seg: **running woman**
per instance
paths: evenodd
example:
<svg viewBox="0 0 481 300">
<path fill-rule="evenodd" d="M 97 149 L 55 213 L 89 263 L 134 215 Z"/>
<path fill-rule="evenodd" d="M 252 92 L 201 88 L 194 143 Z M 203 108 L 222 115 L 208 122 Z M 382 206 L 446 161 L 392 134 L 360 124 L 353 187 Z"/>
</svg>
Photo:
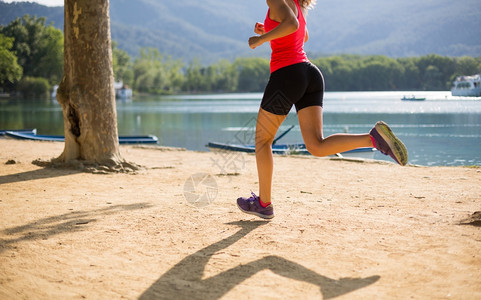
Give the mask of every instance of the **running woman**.
<svg viewBox="0 0 481 300">
<path fill-rule="evenodd" d="M 257 22 L 253 31 L 257 34 L 249 38 L 249 47 L 254 49 L 269 41 L 272 50 L 270 64 L 270 77 L 263 96 L 257 118 L 255 140 L 257 170 L 259 181 L 259 197 L 251 192 L 252 196 L 248 198 L 242 197 L 237 199 L 238 208 L 245 213 L 252 214 L 265 219 L 270 219 L 274 217 L 273 206 L 271 202 L 271 193 L 273 166 L 272 144 L 278 129 L 287 116 L 293 105 L 295 106 L 303 139 L 307 149 L 313 156 L 327 156 L 361 147 L 374 147 L 384 154 L 391 156 L 399 165 L 406 165 L 408 159 L 406 147 L 392 132 L 386 123 L 381 121 L 377 122 L 370 132 L 365 134 L 336 134 L 323 138 L 323 106 L 324 84 L 323 76 L 319 69 L 309 61 L 304 50 L 304 44 L 309 38 L 306 23 L 307 10 L 313 7 L 315 0 L 266 0 L 269 9 L 264 24 Z"/>
</svg>

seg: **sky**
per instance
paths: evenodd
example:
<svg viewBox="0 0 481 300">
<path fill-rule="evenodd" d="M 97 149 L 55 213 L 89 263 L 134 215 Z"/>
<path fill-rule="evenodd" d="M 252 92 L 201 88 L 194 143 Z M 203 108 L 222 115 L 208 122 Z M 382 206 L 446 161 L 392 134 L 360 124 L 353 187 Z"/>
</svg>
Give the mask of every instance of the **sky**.
<svg viewBox="0 0 481 300">
<path fill-rule="evenodd" d="M 3 0 L 3 2 L 11 3 L 14 2 L 33 2 L 44 5 L 49 6 L 63 6 L 64 4 L 64 0 L 12 0 Z"/>
</svg>

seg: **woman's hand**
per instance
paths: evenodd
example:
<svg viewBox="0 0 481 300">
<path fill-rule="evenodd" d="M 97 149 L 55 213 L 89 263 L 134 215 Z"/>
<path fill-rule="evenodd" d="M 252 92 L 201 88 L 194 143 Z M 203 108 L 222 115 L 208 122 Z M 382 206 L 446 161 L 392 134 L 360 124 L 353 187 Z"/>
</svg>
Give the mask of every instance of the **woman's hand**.
<svg viewBox="0 0 481 300">
<path fill-rule="evenodd" d="M 256 22 L 254 30 L 255 33 L 259 35 L 265 34 L 265 31 L 264 24 L 259 22 Z"/>
<path fill-rule="evenodd" d="M 263 44 L 264 42 L 262 38 L 262 36 L 252 36 L 251 38 L 250 36 L 248 43 L 249 41 L 249 47 L 252 49 L 254 49 L 259 46 Z"/>
<path fill-rule="evenodd" d="M 259 46 L 263 44 L 264 42 L 261 36 L 265 34 L 265 31 L 264 24 L 259 22 L 256 22 L 254 30 L 255 33 L 259 35 L 255 36 L 253 36 L 249 38 L 249 45 L 251 49 L 254 49 Z"/>
</svg>

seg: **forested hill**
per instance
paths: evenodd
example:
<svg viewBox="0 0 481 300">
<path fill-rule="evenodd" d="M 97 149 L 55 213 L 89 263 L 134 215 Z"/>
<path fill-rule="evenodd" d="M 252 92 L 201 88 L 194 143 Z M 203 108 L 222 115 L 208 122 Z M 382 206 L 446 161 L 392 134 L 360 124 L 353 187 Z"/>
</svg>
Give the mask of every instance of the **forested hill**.
<svg viewBox="0 0 481 300">
<path fill-rule="evenodd" d="M 432 53 L 449 56 L 479 56 L 481 52 L 481 5 L 478 0 L 463 0 L 459 1 L 445 0 L 367 0 L 363 1 L 341 0 L 318 0 L 316 8 L 309 13 L 308 20 L 310 40 L 306 45 L 307 51 L 318 55 L 328 55 L 344 53 L 355 54 L 379 54 L 395 57 L 418 56 Z M 111 9 L 112 37 L 120 47 L 134 56 L 138 55 L 140 47 L 154 47 L 167 54 L 187 60 L 197 57 L 204 63 L 210 63 L 221 58 L 229 59 L 241 56 L 266 56 L 269 50 L 267 45 L 253 51 L 248 48 L 247 39 L 252 34 L 253 26 L 256 21 L 263 21 L 267 8 L 264 0 L 186 0 L 176 1 L 154 0 L 110 0 Z M 6 25 L 15 18 L 27 14 L 47 17 L 47 23 L 53 22 L 56 27 L 63 29 L 63 7 L 47 7 L 36 4 L 22 2 L 8 4 L 0 1 L 0 24 Z"/>
</svg>

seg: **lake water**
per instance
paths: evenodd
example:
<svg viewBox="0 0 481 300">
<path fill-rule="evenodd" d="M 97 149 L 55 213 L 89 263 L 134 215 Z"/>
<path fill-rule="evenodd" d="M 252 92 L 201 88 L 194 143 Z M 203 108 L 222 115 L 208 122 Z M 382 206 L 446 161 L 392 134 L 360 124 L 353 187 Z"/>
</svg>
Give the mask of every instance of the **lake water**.
<svg viewBox="0 0 481 300">
<path fill-rule="evenodd" d="M 453 98 L 449 92 L 327 92 L 325 96 L 324 115 L 324 136 L 340 132 L 361 133 L 368 132 L 376 121 L 384 120 L 405 143 L 409 152 L 409 163 L 430 166 L 442 166 L 481 165 L 481 98 Z M 126 102 L 117 101 L 119 135 L 152 134 L 158 136 L 161 145 L 187 148 L 191 150 L 208 151 L 205 145 L 210 141 L 238 143 L 252 143 L 257 111 L 262 94 L 232 94 L 160 97 L 154 96 L 134 97 L 134 101 Z M 63 134 L 63 123 L 61 107 L 54 101 L 14 101 L 0 100 L 0 129 L 37 128 L 39 134 Z M 279 143 L 298 143 L 303 141 L 298 125 L 293 130 L 280 140 Z M 291 112 L 281 127 L 279 133 L 298 123 L 295 111 Z M 401 101 L 402 96 L 426 97 L 426 101 Z M 375 159 L 390 160 L 381 154 L 376 153 Z"/>
</svg>

